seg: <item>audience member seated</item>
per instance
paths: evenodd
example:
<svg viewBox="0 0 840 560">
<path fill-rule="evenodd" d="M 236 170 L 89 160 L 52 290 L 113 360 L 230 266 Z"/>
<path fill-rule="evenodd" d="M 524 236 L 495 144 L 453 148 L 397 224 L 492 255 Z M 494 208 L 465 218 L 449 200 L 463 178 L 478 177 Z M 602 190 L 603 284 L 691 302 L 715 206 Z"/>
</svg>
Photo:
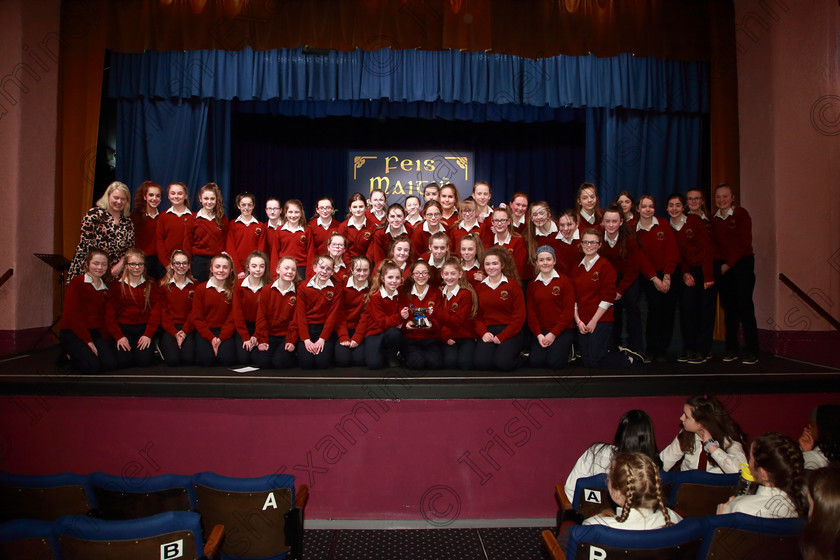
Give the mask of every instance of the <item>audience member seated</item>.
<svg viewBox="0 0 840 560">
<path fill-rule="evenodd" d="M 766 518 L 785 518 L 806 516 L 808 509 L 804 465 L 802 457 L 794 439 L 776 432 L 768 432 L 758 437 L 751 445 L 749 467 L 758 487 L 756 493 L 752 495 L 735 496 L 726 503 L 718 505 L 718 514 L 741 513 Z"/>
<path fill-rule="evenodd" d="M 826 404 L 816 407 L 812 412 L 810 422 L 804 429 L 799 439 L 799 445 L 802 451 L 806 470 L 812 470 L 828 466 L 829 464 L 836 465 L 840 464 L 840 405 Z"/>
<path fill-rule="evenodd" d="M 808 492 L 807 496 L 810 507 L 807 524 L 801 536 L 800 544 L 803 560 L 835 560 L 840 557 L 840 468 L 833 466 L 813 471 L 808 478 Z"/>
</svg>

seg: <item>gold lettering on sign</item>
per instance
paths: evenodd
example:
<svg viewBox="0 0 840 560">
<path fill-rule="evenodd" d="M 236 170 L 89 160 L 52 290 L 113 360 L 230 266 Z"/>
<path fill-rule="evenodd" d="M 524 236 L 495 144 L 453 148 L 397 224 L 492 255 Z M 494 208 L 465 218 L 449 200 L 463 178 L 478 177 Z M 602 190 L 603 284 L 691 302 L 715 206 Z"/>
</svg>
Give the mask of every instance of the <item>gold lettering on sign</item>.
<svg viewBox="0 0 840 560">
<path fill-rule="evenodd" d="M 365 163 L 367 159 L 377 159 L 377 156 L 354 156 L 354 181 L 357 177 L 356 174 L 356 170 L 362 167 Z"/>
</svg>

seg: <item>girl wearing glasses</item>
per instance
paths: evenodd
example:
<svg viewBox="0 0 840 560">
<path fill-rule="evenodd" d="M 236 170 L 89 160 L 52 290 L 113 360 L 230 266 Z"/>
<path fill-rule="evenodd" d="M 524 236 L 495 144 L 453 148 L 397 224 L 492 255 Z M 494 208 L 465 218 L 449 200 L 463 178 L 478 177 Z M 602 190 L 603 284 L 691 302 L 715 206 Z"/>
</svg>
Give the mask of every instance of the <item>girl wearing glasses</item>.
<svg viewBox="0 0 840 560">
<path fill-rule="evenodd" d="M 491 226 L 484 239 L 485 249 L 495 246 L 503 247 L 509 251 L 517 270 L 517 274 L 520 279 L 526 280 L 532 277 L 532 271 L 526 271 L 528 257 L 525 239 L 519 234 L 515 232 L 512 223 L 512 215 L 510 210 L 507 206 L 494 209 L 491 215 Z"/>
<path fill-rule="evenodd" d="M 411 235 L 411 243 L 414 254 L 419 255 L 425 253 L 428 248 L 429 239 L 432 234 L 439 232 L 447 232 L 441 221 L 443 212 L 441 204 L 437 201 L 431 200 L 424 205 L 423 210 L 424 221 L 422 226 L 415 229 Z"/>
<path fill-rule="evenodd" d="M 340 226 L 339 222 L 333 219 L 334 209 L 334 203 L 331 198 L 325 197 L 319 199 L 316 204 L 316 215 L 310 223 L 309 228 L 312 238 L 311 252 L 315 255 L 327 253 L 327 243 L 331 234 L 338 231 Z"/>
<path fill-rule="evenodd" d="M 147 367 L 152 365 L 154 348 L 151 340 L 157 329 L 158 321 L 153 319 L 152 311 L 158 300 L 158 292 L 152 281 L 147 281 L 145 274 L 145 254 L 137 248 L 129 248 L 125 254 L 126 269 L 120 279 L 110 285 L 106 313 L 108 329 L 116 342 L 117 367 L 122 369 L 136 366 Z"/>
<path fill-rule="evenodd" d="M 573 269 L 571 278 L 575 289 L 576 304 L 574 318 L 578 331 L 578 342 L 584 366 L 592 368 L 624 368 L 633 364 L 636 358 L 610 350 L 613 345 L 612 338 L 613 307 L 616 291 L 616 271 L 606 258 L 602 258 L 597 254 L 602 240 L 602 233 L 593 227 L 585 230 L 582 236 L 581 245 L 584 255 L 579 264 Z"/>
<path fill-rule="evenodd" d="M 196 286 L 190 270 L 190 257 L 185 251 L 178 249 L 171 254 L 166 274 L 160 283 L 161 296 L 157 312 L 162 330 L 159 342 L 159 348 L 165 363 L 169 366 L 191 365 L 194 361 L 195 351 L 195 338 L 194 327 L 190 318 L 195 290 Z"/>
<path fill-rule="evenodd" d="M 460 245 L 460 240 L 466 235 L 470 233 L 480 234 L 482 227 L 478 221 L 476 212 L 477 206 L 475 201 L 472 197 L 468 197 L 461 201 L 459 213 L 460 217 L 449 230 L 449 235 L 451 243 L 451 252 L 456 253 Z"/>
<path fill-rule="evenodd" d="M 417 260 L 411 265 L 410 274 L 403 288 L 407 308 L 401 310 L 403 334 L 401 348 L 405 366 L 410 369 L 441 369 L 443 361 L 443 350 L 439 336 L 440 331 L 439 322 L 434 314 L 441 302 L 441 292 L 429 283 L 431 271 L 429 264 L 423 260 Z"/>
</svg>

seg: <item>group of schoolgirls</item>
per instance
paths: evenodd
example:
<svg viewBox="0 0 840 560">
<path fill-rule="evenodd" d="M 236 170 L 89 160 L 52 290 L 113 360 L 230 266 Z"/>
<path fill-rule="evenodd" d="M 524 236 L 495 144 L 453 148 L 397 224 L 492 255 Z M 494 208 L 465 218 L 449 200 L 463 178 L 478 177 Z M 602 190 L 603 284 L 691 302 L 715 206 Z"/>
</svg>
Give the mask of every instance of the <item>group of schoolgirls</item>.
<svg viewBox="0 0 840 560">
<path fill-rule="evenodd" d="M 126 253 L 126 273 L 108 285 L 107 255 L 92 249 L 85 259 L 85 273 L 71 280 L 67 290 L 61 337 L 66 352 L 82 371 L 93 372 L 151 364 L 156 345 L 166 364 L 226 365 L 251 364 L 266 368 L 397 365 L 401 361 L 411 369 L 514 369 L 521 364 L 520 352 L 528 347 L 530 366 L 556 368 L 566 365 L 574 341 L 586 367 L 620 368 L 642 361 L 643 354 L 635 348 L 615 350 L 614 303 L 631 301 L 640 270 L 660 294 L 669 292 L 670 261 L 640 267 L 639 248 L 656 243 L 636 240 L 625 223 L 648 225 L 648 206 L 640 204 L 640 218 L 599 210 L 594 186 L 585 182 L 578 194 L 578 209 L 567 211 L 555 222 L 545 201 L 530 204 L 525 193 L 515 193 L 509 205 L 490 208 L 491 191 L 487 183 L 476 183 L 471 196 L 461 201 L 454 185 L 427 185 L 424 206 L 416 195 L 388 207 L 384 192 L 373 190 L 369 202 L 358 192 L 349 198 L 347 220 L 338 223 L 331 199 L 318 200 L 315 219 L 307 223 L 301 201 L 268 199 L 265 223 L 254 218 L 255 196 L 243 192 L 236 200 L 240 214 L 232 223 L 227 221 L 218 187 L 211 183 L 199 190 L 200 209 L 193 215 L 189 208 L 186 186 L 177 182 L 168 186 L 169 210 L 157 212 L 163 189 L 155 183 L 145 181 L 137 192 L 133 214 L 138 247 Z M 632 324 L 632 306 L 627 304 L 628 326 Z"/>
</svg>

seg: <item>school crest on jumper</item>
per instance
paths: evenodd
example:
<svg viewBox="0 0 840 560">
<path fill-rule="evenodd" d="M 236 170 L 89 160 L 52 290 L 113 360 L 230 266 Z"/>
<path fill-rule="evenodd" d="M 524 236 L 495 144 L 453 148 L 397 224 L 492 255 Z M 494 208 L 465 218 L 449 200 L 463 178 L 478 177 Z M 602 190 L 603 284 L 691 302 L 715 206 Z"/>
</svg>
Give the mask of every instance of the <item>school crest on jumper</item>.
<svg viewBox="0 0 840 560">
<path fill-rule="evenodd" d="M 258 227 L 259 228 L 255 228 L 255 233 L 258 237 L 261 234 L 262 230 L 262 229 Z"/>
<path fill-rule="evenodd" d="M 734 230 L 736 227 L 736 223 L 734 217 L 726 221 L 729 228 L 730 229 Z"/>
<path fill-rule="evenodd" d="M 656 235 L 657 239 L 660 241 L 664 240 L 665 238 L 665 233 L 662 231 L 658 231 Z"/>
<path fill-rule="evenodd" d="M 500 292 L 500 299 L 504 301 L 508 300 L 509 298 L 509 292 L 506 290 L 504 290 Z"/>
<path fill-rule="evenodd" d="M 192 300 L 195 293 L 195 291 L 194 290 L 190 290 L 188 293 L 188 298 Z"/>
<path fill-rule="evenodd" d="M 331 301 L 334 297 L 334 292 L 330 290 L 329 290 L 325 292 L 325 297 L 329 300 Z"/>
<path fill-rule="evenodd" d="M 693 229 L 687 229 L 685 233 L 687 239 L 693 239 L 695 236 Z"/>
<path fill-rule="evenodd" d="M 296 304 L 296 296 L 292 295 L 288 300 L 288 304 L 290 307 L 294 307 Z"/>
<path fill-rule="evenodd" d="M 363 234 L 363 239 L 365 240 L 369 240 L 371 237 L 371 232 L 367 231 L 366 230 Z"/>
<path fill-rule="evenodd" d="M 306 234 L 302 234 L 300 237 L 300 242 L 303 244 L 307 243 L 306 242 Z"/>
<path fill-rule="evenodd" d="M 554 297 L 558 296 L 561 294 L 561 290 L 559 286 L 553 286 L 551 292 Z"/>
<path fill-rule="evenodd" d="M 456 302 L 454 302 L 451 306 L 451 312 L 454 313 L 456 312 L 459 306 L 460 305 Z"/>
<path fill-rule="evenodd" d="M 597 270 L 592 276 L 592 280 L 595 281 L 599 281 L 600 277 L 599 273 Z"/>
</svg>

